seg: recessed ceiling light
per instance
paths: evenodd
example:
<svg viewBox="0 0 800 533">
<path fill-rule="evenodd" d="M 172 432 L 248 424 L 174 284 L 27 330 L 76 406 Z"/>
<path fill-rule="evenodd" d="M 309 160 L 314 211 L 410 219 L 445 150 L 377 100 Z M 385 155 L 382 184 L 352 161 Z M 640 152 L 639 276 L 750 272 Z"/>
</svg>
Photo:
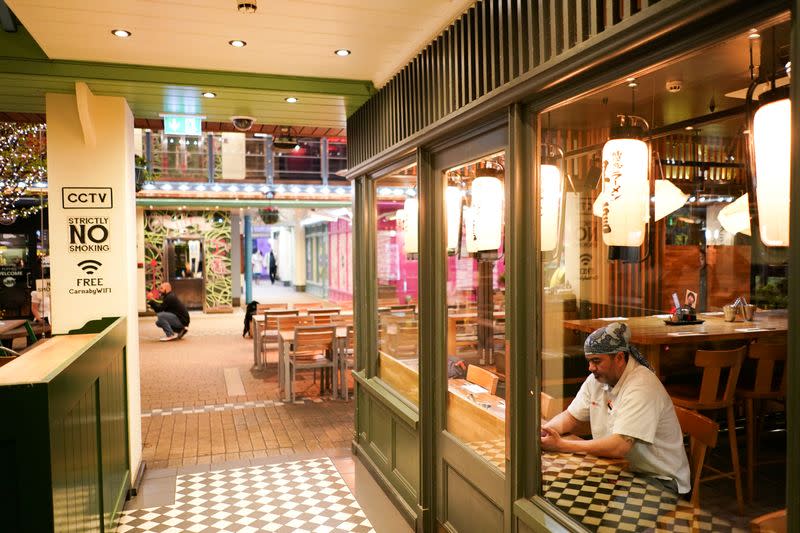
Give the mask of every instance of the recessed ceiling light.
<svg viewBox="0 0 800 533">
<path fill-rule="evenodd" d="M 351 51 L 346 49 L 339 49 L 335 51 L 335 53 L 337 56 L 344 57 L 349 56 L 351 53 Z"/>
<path fill-rule="evenodd" d="M 751 39 L 758 39 L 760 38 L 760 34 L 759 34 L 757 29 L 755 28 L 751 28 L 748 34 L 748 38 Z"/>
<path fill-rule="evenodd" d="M 298 102 L 298 98 L 291 96 L 293 97 L 289 97 L 285 98 L 285 101 L 289 103 L 294 103 Z"/>
<path fill-rule="evenodd" d="M 206 98 L 214 98 L 216 97 L 216 93 L 208 91 L 202 93 L 202 96 Z"/>
<path fill-rule="evenodd" d="M 228 44 L 234 47 L 239 48 L 245 47 L 247 43 L 245 41 L 236 39 L 238 40 L 230 40 Z"/>
<path fill-rule="evenodd" d="M 130 31 L 122 29 L 115 29 L 110 32 L 114 35 L 121 38 L 126 38 L 131 36 L 132 34 Z"/>
</svg>

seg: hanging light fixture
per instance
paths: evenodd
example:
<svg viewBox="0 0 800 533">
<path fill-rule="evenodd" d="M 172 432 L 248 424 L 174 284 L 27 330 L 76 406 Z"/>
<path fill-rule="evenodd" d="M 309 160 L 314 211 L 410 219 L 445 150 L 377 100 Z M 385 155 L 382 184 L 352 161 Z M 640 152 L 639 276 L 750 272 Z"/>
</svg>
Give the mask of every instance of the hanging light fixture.
<svg viewBox="0 0 800 533">
<path fill-rule="evenodd" d="M 471 222 L 468 226 L 467 236 L 468 252 L 470 248 L 480 255 L 485 254 L 487 258 L 495 256 L 502 243 L 503 206 L 504 190 L 502 181 L 497 177 L 503 171 L 487 165 L 476 170 L 477 175 L 473 180 L 471 186 Z"/>
<path fill-rule="evenodd" d="M 755 186 L 758 214 L 759 237 L 766 246 L 789 246 L 789 210 L 791 147 L 791 110 L 788 87 L 784 86 L 764 93 L 759 98 L 760 105 L 753 118 L 752 139 L 755 163 Z"/>
<path fill-rule="evenodd" d="M 665 179 L 657 179 L 655 182 L 655 221 L 658 221 L 684 206 L 689 196 L 669 180 Z"/>
<path fill-rule="evenodd" d="M 563 159 L 563 150 L 559 147 L 543 143 L 540 170 L 540 246 L 542 252 L 552 252 L 557 249 L 560 232 L 562 225 L 562 214 L 565 189 L 565 181 L 562 177 L 562 172 L 558 163 Z"/>
<path fill-rule="evenodd" d="M 717 216 L 720 224 L 726 231 L 733 235 L 740 233 L 749 236 L 751 235 L 751 230 L 749 206 L 749 195 L 746 193 L 736 200 L 720 210 Z"/>
<path fill-rule="evenodd" d="M 618 115 L 619 123 L 611 129 L 611 139 L 605 143 L 602 152 L 603 167 L 602 190 L 594 205 L 594 215 L 602 217 L 602 228 L 603 242 L 608 246 L 640 247 L 644 241 L 645 226 L 649 219 L 649 182 L 648 178 L 649 154 L 648 145 L 641 139 L 649 126 L 643 118 L 630 115 Z"/>
<path fill-rule="evenodd" d="M 446 187 L 445 194 L 446 211 L 447 233 L 447 247 L 448 253 L 453 253 L 457 252 L 461 227 L 462 193 L 460 187 L 451 185 Z"/>
<path fill-rule="evenodd" d="M 403 226 L 403 238 L 404 236 L 403 247 L 404 252 L 408 257 L 418 253 L 418 202 L 417 198 L 407 198 L 404 203 L 404 208 L 398 212 L 397 217 L 402 220 Z"/>
</svg>

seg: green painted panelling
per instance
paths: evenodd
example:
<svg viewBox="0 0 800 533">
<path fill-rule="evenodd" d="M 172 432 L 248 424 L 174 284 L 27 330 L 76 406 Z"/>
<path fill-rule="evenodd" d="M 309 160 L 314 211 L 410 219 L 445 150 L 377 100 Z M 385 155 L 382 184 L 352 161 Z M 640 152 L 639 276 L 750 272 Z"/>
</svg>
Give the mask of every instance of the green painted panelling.
<svg viewBox="0 0 800 533">
<path fill-rule="evenodd" d="M 388 410 L 373 400 L 370 411 L 370 433 L 371 443 L 374 449 L 380 453 L 381 467 L 385 468 L 389 465 L 389 461 L 391 457 L 392 437 L 392 426 L 391 422 L 392 418 Z"/>
<path fill-rule="evenodd" d="M 452 525 L 457 533 L 474 533 L 497 532 L 503 531 L 503 511 L 482 495 L 471 482 L 466 479 L 458 472 L 445 463 L 443 467 L 446 481 L 445 507 L 445 514 L 448 523 Z"/>
<path fill-rule="evenodd" d="M 10 33 L 4 31 L 0 32 L 0 55 L 8 57 L 14 57 L 34 59 L 47 59 L 46 55 L 26 29 L 18 24 L 16 32 Z"/>
<path fill-rule="evenodd" d="M 405 423 L 394 421 L 394 433 L 395 437 L 394 441 L 393 460 L 394 468 L 407 482 L 415 493 L 419 486 L 419 474 L 420 470 L 419 459 L 418 435 L 408 429 L 408 427 Z"/>
</svg>

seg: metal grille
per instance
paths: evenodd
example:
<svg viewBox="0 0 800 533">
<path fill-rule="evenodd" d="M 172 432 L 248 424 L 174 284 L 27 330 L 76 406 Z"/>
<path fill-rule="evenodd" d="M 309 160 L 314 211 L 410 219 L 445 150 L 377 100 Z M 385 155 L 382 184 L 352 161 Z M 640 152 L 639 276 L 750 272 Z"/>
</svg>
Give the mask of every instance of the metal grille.
<svg viewBox="0 0 800 533">
<path fill-rule="evenodd" d="M 348 166 L 352 168 L 448 115 L 539 66 L 558 59 L 559 55 L 591 39 L 597 38 L 610 28 L 655 4 L 660 0 L 484 0 L 480 0 L 468 10 L 399 72 L 363 106 L 348 119 Z"/>
</svg>

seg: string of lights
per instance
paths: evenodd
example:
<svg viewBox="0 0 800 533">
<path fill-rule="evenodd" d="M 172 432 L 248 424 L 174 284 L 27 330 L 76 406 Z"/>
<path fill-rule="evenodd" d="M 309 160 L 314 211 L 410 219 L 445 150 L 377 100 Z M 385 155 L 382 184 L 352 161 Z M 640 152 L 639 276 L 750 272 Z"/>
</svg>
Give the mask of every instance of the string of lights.
<svg viewBox="0 0 800 533">
<path fill-rule="evenodd" d="M 22 206 L 18 203 L 26 194 L 28 189 L 46 182 L 45 124 L 0 123 L 0 220 L 12 221 L 19 217 L 25 217 L 38 213 L 40 205 Z"/>
</svg>

